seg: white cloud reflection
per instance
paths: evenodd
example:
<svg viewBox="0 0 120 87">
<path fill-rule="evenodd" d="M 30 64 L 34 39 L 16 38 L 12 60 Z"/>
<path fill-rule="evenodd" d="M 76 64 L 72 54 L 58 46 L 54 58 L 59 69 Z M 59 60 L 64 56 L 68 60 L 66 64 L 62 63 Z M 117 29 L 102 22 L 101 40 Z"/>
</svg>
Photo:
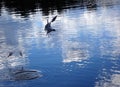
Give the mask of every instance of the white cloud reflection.
<svg viewBox="0 0 120 87">
<path fill-rule="evenodd" d="M 77 62 L 81 62 L 83 60 L 87 60 L 89 57 L 89 53 L 87 49 L 88 47 L 88 45 L 83 43 L 78 42 L 66 41 L 63 43 L 62 42 L 63 48 L 62 46 L 63 58 L 64 58 L 63 61 L 64 63 Z"/>
<path fill-rule="evenodd" d="M 38 37 L 39 36 L 35 34 L 38 33 L 35 31 L 38 31 L 38 26 L 34 25 L 34 23 L 33 19 L 26 20 L 18 15 L 17 16 L 14 14 L 8 14 L 4 7 L 2 10 L 2 15 L 0 17 L 1 21 L 0 19 L 0 86 L 12 86 L 10 85 L 17 87 L 18 85 L 18 84 L 11 83 L 9 84 L 4 84 L 4 80 L 14 80 L 14 73 L 21 70 L 21 69 L 25 67 L 26 69 L 26 65 L 29 63 L 28 56 L 28 50 L 30 50 L 30 47 L 36 37 L 37 39 Z M 26 86 L 23 83 L 21 84 L 19 84 L 19 86 Z M 11 52 L 12 54 L 13 55 L 9 56 Z"/>
<path fill-rule="evenodd" d="M 119 16 L 120 10 L 118 10 L 120 7 L 113 6 L 112 9 L 108 7 L 97 8 L 100 10 L 94 11 L 83 11 L 83 13 L 79 13 L 79 11 L 72 11 L 72 13 L 78 14 L 73 16 L 67 14 L 71 14 L 70 10 L 68 13 L 66 11 L 67 16 L 64 14 L 62 27 L 61 27 L 64 31 L 61 37 L 62 41 L 61 46 L 62 46 L 62 50 L 63 62 L 66 63 L 76 62 L 76 64 L 84 66 L 86 65 L 82 65 L 82 61 L 87 60 L 95 56 L 93 55 L 97 53 L 92 53 L 95 52 L 97 52 L 98 49 L 99 51 L 97 54 L 98 54 L 102 61 L 101 64 L 102 68 L 95 72 L 98 72 L 98 76 L 96 76 L 95 87 L 120 87 L 120 72 L 119 68 L 120 44 L 120 22 L 120 18 Z M 71 66 L 67 67 L 67 71 L 69 68 L 71 72 L 73 70 L 72 63 Z M 83 37 L 86 36 L 85 41 L 81 36 L 80 38 L 80 34 L 84 35 Z M 94 45 L 95 41 L 97 41 L 100 43 L 95 44 Z M 96 51 L 91 52 L 95 47 L 95 49 Z M 91 42 L 86 42 L 89 41 L 90 41 Z M 108 64 L 106 63 L 109 62 Z"/>
<path fill-rule="evenodd" d="M 25 40 L 21 38 L 25 37 L 23 35 L 25 34 L 21 33 L 23 31 L 23 27 L 27 28 L 25 27 L 27 26 L 26 23 L 22 22 L 22 18 L 21 21 L 18 17 L 17 19 L 14 15 L 9 15 L 5 9 L 4 7 L 2 10 L 2 16 L 0 16 L 1 21 L 0 22 L 0 50 L 1 48 L 0 53 L 0 69 L 8 68 L 8 67 L 10 68 L 23 65 L 23 67 L 26 63 L 26 58 L 25 60 L 26 55 L 26 53 L 25 55 L 26 50 L 24 46 L 26 44 L 23 44 L 23 40 Z M 11 51 L 13 54 L 12 56 L 8 57 L 8 56 Z M 22 54 L 22 56 L 20 56 L 20 51 Z"/>
<path fill-rule="evenodd" d="M 94 38 L 98 38 L 101 44 L 100 44 L 101 46 L 99 47 L 102 53 L 106 54 L 106 52 L 104 52 L 108 50 L 109 49 L 104 47 L 103 48 L 102 50 L 102 45 L 104 44 L 104 40 L 99 38 L 106 37 L 112 37 L 117 39 L 112 40 L 112 42 L 110 43 L 114 44 L 114 47 L 112 48 L 117 48 L 112 51 L 112 53 L 114 53 L 114 55 L 118 54 L 119 55 L 120 53 L 119 48 L 120 32 L 120 28 L 119 30 L 120 24 L 119 26 L 120 21 L 118 17 L 119 12 L 120 11 L 115 8 L 117 7 L 113 7 L 114 10 L 112 10 L 109 8 L 101 8 L 103 7 L 97 9 L 100 9 L 96 11 L 97 10 L 90 11 L 84 10 L 83 12 L 76 9 L 77 10 L 70 10 L 64 14 L 62 20 L 63 22 L 61 26 L 62 30 L 64 31 L 62 37 L 61 35 L 62 42 L 63 60 L 63 62 L 71 62 L 76 61 L 74 62 L 79 62 L 83 60 L 86 60 L 91 57 L 89 56 L 92 55 L 88 48 L 90 47 L 94 47 L 92 43 L 77 41 L 75 41 L 79 39 L 80 40 L 82 38 L 79 38 L 80 34 L 90 35 L 91 39 Z M 72 16 L 70 15 L 68 14 L 72 14 Z M 109 43 L 108 41 L 107 43 Z M 107 50 L 105 50 L 106 48 Z"/>
<path fill-rule="evenodd" d="M 109 73 L 105 72 L 102 72 L 107 74 L 102 76 L 98 79 L 102 79 L 100 80 L 97 82 L 96 81 L 95 87 L 119 87 L 120 85 L 120 73 L 116 74 L 110 75 L 110 77 L 109 77 Z M 108 76 L 109 78 L 107 78 Z"/>
<path fill-rule="evenodd" d="M 55 46 L 57 44 L 58 48 L 62 48 L 62 53 L 63 63 L 79 62 L 79 63 L 85 60 L 89 60 L 89 58 L 95 54 L 89 51 L 95 47 L 95 44 L 96 46 L 94 39 L 99 41 L 99 42 L 96 47 L 97 50 L 100 50 L 100 53 L 97 53 L 102 57 L 100 58 L 104 58 L 104 56 L 110 56 L 110 62 L 111 60 L 116 60 L 115 58 L 119 59 L 120 51 L 120 44 L 119 46 L 120 40 L 120 19 L 118 18 L 119 12 L 115 7 L 113 7 L 114 11 L 108 8 L 97 8 L 100 10 L 90 11 L 86 10 L 88 9 L 81 9 L 70 10 L 62 15 L 60 20 L 56 21 L 55 28 L 57 28 L 56 34 L 51 37 L 48 38 L 45 34 L 44 30 L 43 29 L 46 22 L 46 18 L 43 18 L 41 14 L 37 13 L 34 17 L 32 16 L 31 15 L 29 20 L 24 22 L 23 20 L 18 18 L 20 17 L 15 17 L 14 15 L 10 16 L 4 10 L 4 14 L 2 17 L 1 15 L 0 26 L 0 69 L 6 68 L 6 64 L 15 67 L 15 66 L 24 65 L 24 60 L 26 64 L 26 62 L 23 58 L 23 60 L 18 57 L 19 53 L 18 54 L 19 50 L 26 51 L 25 45 L 37 44 L 39 46 L 37 47 L 46 46 L 46 48 L 51 48 Z M 105 81 L 109 78 L 103 77 L 105 76 L 100 75 L 101 78 L 105 78 L 104 80 L 100 80 L 96 83 L 96 87 L 109 87 L 112 85 L 116 87 L 116 86 L 120 86 L 119 78 L 119 74 L 111 74 L 110 77 L 109 82 Z M 12 51 L 10 50 L 15 51 L 15 55 L 13 56 L 9 59 L 7 58 L 8 52 Z M 109 74 L 110 73 L 103 70 L 104 71 L 100 73 L 105 73 Z M 115 63 L 117 62 L 115 61 L 114 61 L 115 65 L 119 65 Z M 111 49 L 107 48 L 111 47 Z M 108 39 L 111 38 L 113 39 Z M 34 43 L 32 42 L 35 41 Z M 41 45 L 44 44 L 46 45 Z M 119 66 L 114 66 L 117 67 Z"/>
</svg>

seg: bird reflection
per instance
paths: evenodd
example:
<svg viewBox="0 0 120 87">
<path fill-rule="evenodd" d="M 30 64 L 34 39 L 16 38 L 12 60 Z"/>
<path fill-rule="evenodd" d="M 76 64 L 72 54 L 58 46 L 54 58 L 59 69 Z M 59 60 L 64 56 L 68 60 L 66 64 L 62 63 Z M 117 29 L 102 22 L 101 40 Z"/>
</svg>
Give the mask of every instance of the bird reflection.
<svg viewBox="0 0 120 87">
<path fill-rule="evenodd" d="M 20 52 L 20 56 L 23 56 L 22 52 L 20 50 L 19 54 Z"/>
<path fill-rule="evenodd" d="M 12 56 L 13 52 L 9 52 L 9 53 L 8 57 Z"/>
<path fill-rule="evenodd" d="M 9 57 L 13 55 L 13 52 L 9 52 L 8 57 Z M 22 52 L 20 50 L 19 54 L 22 58 L 23 55 Z"/>
<path fill-rule="evenodd" d="M 45 29 L 47 36 L 48 34 L 49 33 L 53 31 L 57 31 L 51 27 L 51 23 L 55 21 L 57 17 L 56 15 L 50 22 L 47 20 L 47 24 L 45 25 Z"/>
</svg>

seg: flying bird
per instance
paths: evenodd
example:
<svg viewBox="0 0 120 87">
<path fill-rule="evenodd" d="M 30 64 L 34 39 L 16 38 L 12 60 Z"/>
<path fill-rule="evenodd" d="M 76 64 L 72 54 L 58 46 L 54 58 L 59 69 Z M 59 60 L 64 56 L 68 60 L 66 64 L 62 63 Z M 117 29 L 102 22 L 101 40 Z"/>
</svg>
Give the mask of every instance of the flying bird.
<svg viewBox="0 0 120 87">
<path fill-rule="evenodd" d="M 49 22 L 47 18 L 47 24 L 45 26 L 45 30 L 47 34 L 53 31 L 57 31 L 51 27 L 51 23 L 55 21 L 57 17 L 56 15 L 54 18 L 53 16 L 53 19 Z"/>
</svg>

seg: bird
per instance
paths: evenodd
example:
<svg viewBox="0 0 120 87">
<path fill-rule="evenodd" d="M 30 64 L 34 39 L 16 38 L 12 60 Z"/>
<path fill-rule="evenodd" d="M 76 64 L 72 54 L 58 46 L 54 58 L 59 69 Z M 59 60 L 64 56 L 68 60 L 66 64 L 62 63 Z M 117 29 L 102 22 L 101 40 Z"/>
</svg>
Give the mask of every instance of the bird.
<svg viewBox="0 0 120 87">
<path fill-rule="evenodd" d="M 53 31 L 57 31 L 51 27 L 51 23 L 55 21 L 57 17 L 56 15 L 54 18 L 53 16 L 53 19 L 49 22 L 47 18 L 47 24 L 45 25 L 45 29 L 43 30 L 45 30 L 47 35 L 49 35 L 47 34 Z"/>
<path fill-rule="evenodd" d="M 13 55 L 13 52 L 9 52 L 8 58 L 9 57 Z"/>
<path fill-rule="evenodd" d="M 8 56 L 6 57 L 9 57 L 13 55 L 13 52 L 9 52 Z M 23 54 L 20 50 L 19 54 L 22 58 Z"/>
</svg>

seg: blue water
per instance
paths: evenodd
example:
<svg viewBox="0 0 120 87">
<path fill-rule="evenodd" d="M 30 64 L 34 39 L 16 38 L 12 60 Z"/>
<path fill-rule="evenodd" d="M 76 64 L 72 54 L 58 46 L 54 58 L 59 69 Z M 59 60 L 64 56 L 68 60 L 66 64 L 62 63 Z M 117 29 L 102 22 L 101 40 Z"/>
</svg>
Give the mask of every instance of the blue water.
<svg viewBox="0 0 120 87">
<path fill-rule="evenodd" d="M 120 5 L 112 5 L 108 6 L 101 6 L 96 9 L 89 9 L 80 7 L 68 9 L 64 9 L 62 13 L 60 14 L 55 11 L 53 14 L 49 14 L 48 16 L 42 15 L 41 9 L 37 11 L 33 14 L 29 14 L 29 17 L 23 17 L 18 14 L 13 14 L 15 13 L 10 14 L 4 6 L 1 10 L 0 23 L 0 73 L 0 87 L 58 87 L 120 87 L 120 24 L 120 16 L 119 18 L 120 10 Z M 31 80 L 13 81 L 6 80 L 8 73 L 8 68 L 19 68 L 22 66 L 28 69 L 32 69 L 40 71 L 40 75 L 42 75 L 42 77 L 35 79 Z M 47 18 L 52 19 L 55 15 L 59 15 L 54 23 L 53 21 L 52 27 L 57 30 L 55 32 L 51 32 L 49 36 L 47 36 L 45 30 L 44 32 L 44 27 L 46 23 Z M 23 52 L 23 57 L 21 58 L 19 54 L 19 50 Z M 14 52 L 14 54 L 8 58 L 7 56 L 10 52 Z"/>
</svg>

